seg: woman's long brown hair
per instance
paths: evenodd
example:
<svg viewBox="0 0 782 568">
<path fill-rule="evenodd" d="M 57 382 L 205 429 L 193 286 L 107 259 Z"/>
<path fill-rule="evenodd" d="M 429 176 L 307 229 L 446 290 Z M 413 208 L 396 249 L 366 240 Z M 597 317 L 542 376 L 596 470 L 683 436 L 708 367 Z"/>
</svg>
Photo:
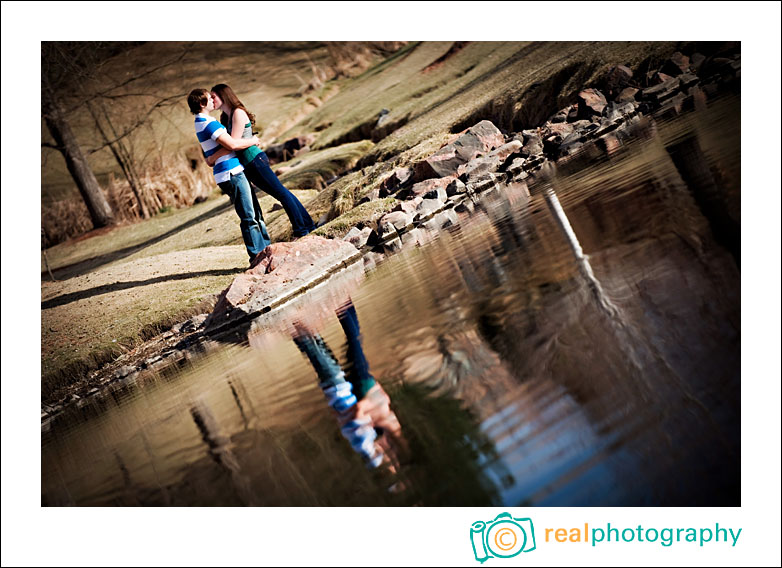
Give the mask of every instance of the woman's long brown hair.
<svg viewBox="0 0 782 568">
<path fill-rule="evenodd" d="M 212 92 L 216 93 L 223 102 L 227 102 L 234 110 L 240 108 L 246 112 L 253 128 L 255 125 L 255 116 L 243 105 L 229 85 L 223 84 L 218 84 L 211 88 Z M 225 112 L 221 112 L 220 123 L 224 126 L 228 127 L 228 123 L 229 117 Z"/>
</svg>

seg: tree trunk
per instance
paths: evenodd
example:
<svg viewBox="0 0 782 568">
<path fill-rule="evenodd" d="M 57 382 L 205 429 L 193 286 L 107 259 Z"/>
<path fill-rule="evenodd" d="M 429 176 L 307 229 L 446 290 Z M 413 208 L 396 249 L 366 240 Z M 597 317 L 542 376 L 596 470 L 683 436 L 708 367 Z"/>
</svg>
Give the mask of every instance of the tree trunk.
<svg viewBox="0 0 782 568">
<path fill-rule="evenodd" d="M 42 92 L 42 103 L 44 119 L 51 134 L 64 158 L 68 169 L 86 205 L 95 229 L 112 224 L 114 220 L 113 212 L 102 191 L 69 125 L 59 104 L 44 92 Z"/>
</svg>

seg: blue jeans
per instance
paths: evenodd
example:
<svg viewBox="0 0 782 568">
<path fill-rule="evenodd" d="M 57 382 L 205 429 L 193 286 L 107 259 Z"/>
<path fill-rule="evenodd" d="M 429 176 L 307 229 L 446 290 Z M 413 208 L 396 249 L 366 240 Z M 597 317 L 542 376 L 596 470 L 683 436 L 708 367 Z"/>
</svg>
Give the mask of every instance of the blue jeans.
<svg viewBox="0 0 782 568">
<path fill-rule="evenodd" d="M 353 392 L 360 401 L 375 384 L 375 380 L 371 373 L 361 345 L 361 335 L 356 311 L 354 306 L 351 302 L 338 311 L 338 317 L 346 337 L 347 349 L 346 357 L 348 363 L 343 367 L 348 380 L 353 386 Z"/>
<path fill-rule="evenodd" d="M 262 212 L 255 193 L 250 186 L 244 173 L 231 174 L 230 180 L 219 184 L 222 191 L 230 196 L 240 220 L 240 229 L 251 262 L 256 255 L 266 248 L 271 242 L 262 216 Z"/>
<path fill-rule="evenodd" d="M 340 365 L 333 353 L 318 334 L 300 336 L 293 338 L 296 345 L 309 359 L 315 369 L 319 379 L 321 388 L 333 387 L 346 382 L 351 384 L 353 393 L 358 401 L 363 399 L 366 394 L 375 384 L 375 380 L 371 373 L 362 348 L 360 330 L 355 308 L 351 302 L 337 313 L 347 340 L 347 362 L 344 368 Z"/>
<path fill-rule="evenodd" d="M 249 181 L 259 189 L 270 195 L 279 201 L 286 212 L 291 223 L 294 237 L 300 237 L 306 235 L 315 229 L 315 225 L 307 211 L 301 203 L 279 180 L 270 167 L 267 155 L 261 151 L 250 164 L 245 165 L 245 172 Z"/>
</svg>

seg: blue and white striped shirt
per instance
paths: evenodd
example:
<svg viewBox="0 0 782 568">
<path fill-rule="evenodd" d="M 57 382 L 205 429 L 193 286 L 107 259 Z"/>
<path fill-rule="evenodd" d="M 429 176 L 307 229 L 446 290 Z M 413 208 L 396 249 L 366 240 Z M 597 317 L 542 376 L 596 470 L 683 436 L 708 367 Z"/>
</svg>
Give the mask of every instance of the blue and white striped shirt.
<svg viewBox="0 0 782 568">
<path fill-rule="evenodd" d="M 218 151 L 222 146 L 216 141 L 223 133 L 227 133 L 226 129 L 215 119 L 209 115 L 204 113 L 198 113 L 195 118 L 195 128 L 196 134 L 206 157 L 208 157 Z M 234 152 L 219 157 L 213 168 L 215 180 L 218 184 L 229 180 L 231 175 L 243 172 L 243 167 L 236 156 Z"/>
</svg>

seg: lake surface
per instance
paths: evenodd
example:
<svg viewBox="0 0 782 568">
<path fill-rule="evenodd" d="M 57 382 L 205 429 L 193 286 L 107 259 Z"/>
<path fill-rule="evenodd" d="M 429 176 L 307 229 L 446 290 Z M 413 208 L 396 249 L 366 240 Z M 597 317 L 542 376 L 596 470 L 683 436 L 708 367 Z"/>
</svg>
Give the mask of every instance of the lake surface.
<svg viewBox="0 0 782 568">
<path fill-rule="evenodd" d="M 329 407 L 315 366 L 301 346 L 305 340 L 353 376 L 361 363 L 337 314 L 294 331 L 262 321 L 217 343 L 175 370 L 140 377 L 136 382 L 95 396 L 57 418 L 42 431 L 42 505 L 502 505 L 581 506 L 740 505 L 740 100 L 731 94 L 673 119 L 640 121 L 630 138 L 593 144 L 528 183 L 528 191 L 516 185 L 487 193 L 475 208 L 425 246 L 400 252 L 378 266 L 349 294 L 361 330 L 360 347 L 371 374 L 390 400 L 390 409 L 370 410 L 384 464 L 372 469 L 339 430 L 346 420 Z"/>
</svg>

